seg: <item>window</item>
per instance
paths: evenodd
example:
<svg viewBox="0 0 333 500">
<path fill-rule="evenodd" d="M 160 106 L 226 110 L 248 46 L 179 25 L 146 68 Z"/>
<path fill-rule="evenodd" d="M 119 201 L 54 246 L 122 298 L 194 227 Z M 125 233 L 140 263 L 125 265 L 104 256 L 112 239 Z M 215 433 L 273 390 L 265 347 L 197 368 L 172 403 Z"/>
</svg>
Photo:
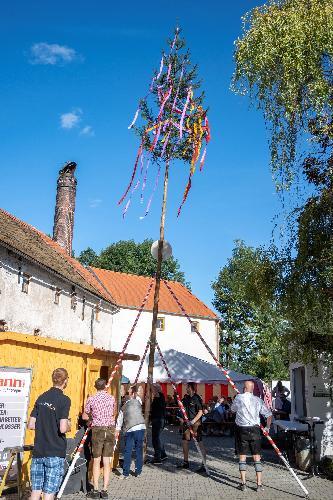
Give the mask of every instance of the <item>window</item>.
<svg viewBox="0 0 333 500">
<path fill-rule="evenodd" d="M 54 303 L 54 304 L 59 305 L 60 301 L 61 289 L 57 287 L 55 288 Z"/>
<path fill-rule="evenodd" d="M 82 322 L 85 318 L 85 307 L 86 299 L 87 298 L 83 297 L 82 304 L 82 311 L 81 316 Z"/>
<path fill-rule="evenodd" d="M 161 331 L 164 331 L 165 329 L 165 318 L 163 317 L 158 317 L 157 320 L 157 324 L 156 328 Z"/>
<path fill-rule="evenodd" d="M 31 276 L 25 273 L 23 273 L 22 280 L 22 292 L 28 294 L 29 286 L 31 278 Z"/>
<path fill-rule="evenodd" d="M 199 322 L 197 321 L 192 321 L 191 326 L 191 333 L 196 333 L 196 330 L 199 331 Z"/>
<path fill-rule="evenodd" d="M 101 308 L 100 304 L 97 304 L 95 307 L 95 320 L 98 321 L 100 320 L 100 314 Z"/>
<path fill-rule="evenodd" d="M 77 305 L 77 296 L 74 285 L 72 288 L 71 297 L 71 310 L 72 308 L 75 312 Z"/>
</svg>

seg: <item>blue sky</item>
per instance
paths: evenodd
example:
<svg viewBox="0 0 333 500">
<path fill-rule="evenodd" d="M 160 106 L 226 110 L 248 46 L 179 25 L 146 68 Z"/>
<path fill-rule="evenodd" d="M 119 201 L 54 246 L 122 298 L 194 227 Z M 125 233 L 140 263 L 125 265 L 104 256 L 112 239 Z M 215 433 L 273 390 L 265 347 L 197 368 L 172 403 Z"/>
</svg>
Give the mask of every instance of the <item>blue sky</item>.
<svg viewBox="0 0 333 500">
<path fill-rule="evenodd" d="M 139 219 L 145 209 L 137 203 L 133 203 L 124 221 L 116 203 L 128 183 L 138 146 L 136 135 L 127 129 L 136 109 L 138 100 L 145 92 L 153 71 L 159 64 L 161 52 L 176 23 L 180 24 L 203 82 L 212 130 L 212 136 L 203 173 L 196 173 L 188 200 L 179 219 L 176 215 L 186 181 L 188 167 L 177 164 L 171 169 L 166 234 L 194 292 L 209 304 L 212 298 L 211 282 L 231 254 L 235 239 L 244 239 L 247 244 L 258 245 L 270 242 L 273 220 L 280 208 L 269 168 L 268 138 L 261 113 L 251 106 L 247 97 L 236 96 L 230 90 L 233 62 L 234 40 L 241 34 L 241 15 L 260 2 L 240 0 L 236 2 L 173 0 L 161 3 L 155 0 L 119 2 L 99 1 L 18 2 L 14 0 L 1 5 L 0 29 L 2 69 L 0 100 L 0 123 L 1 207 L 47 233 L 52 233 L 56 180 L 59 168 L 68 160 L 76 160 L 78 184 L 74 244 L 76 254 L 89 245 L 98 251 L 112 242 L 122 239 L 158 238 L 161 189 L 156 194 L 150 215 L 143 221 Z"/>
</svg>

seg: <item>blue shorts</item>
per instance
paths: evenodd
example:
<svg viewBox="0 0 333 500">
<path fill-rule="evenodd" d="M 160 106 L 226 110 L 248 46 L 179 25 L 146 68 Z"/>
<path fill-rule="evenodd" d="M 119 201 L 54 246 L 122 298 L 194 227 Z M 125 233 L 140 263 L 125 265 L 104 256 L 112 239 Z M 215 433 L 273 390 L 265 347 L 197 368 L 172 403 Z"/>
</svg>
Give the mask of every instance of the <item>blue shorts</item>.
<svg viewBox="0 0 333 500">
<path fill-rule="evenodd" d="M 31 482 L 32 490 L 37 491 L 42 491 L 43 493 L 54 494 L 59 491 L 64 472 L 64 458 L 56 457 L 46 457 L 42 458 L 33 458 L 30 471 L 31 475 Z"/>
</svg>

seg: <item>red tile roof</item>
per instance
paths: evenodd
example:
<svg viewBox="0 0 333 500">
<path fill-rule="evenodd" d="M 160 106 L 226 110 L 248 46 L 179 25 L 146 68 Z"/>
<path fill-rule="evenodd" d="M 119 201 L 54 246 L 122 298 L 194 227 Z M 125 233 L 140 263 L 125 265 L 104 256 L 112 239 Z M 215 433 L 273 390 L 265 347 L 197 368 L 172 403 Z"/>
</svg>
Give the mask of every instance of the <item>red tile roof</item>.
<svg viewBox="0 0 333 500">
<path fill-rule="evenodd" d="M 78 261 L 67 254 L 63 248 L 49 237 L 32 226 L 24 222 L 5 211 L 0 208 L 0 245 L 2 243 L 15 251 L 16 250 L 28 258 L 53 271 L 60 276 L 88 291 L 102 298 L 108 302 L 113 302 L 112 298 L 94 276 L 83 266 Z"/>
<path fill-rule="evenodd" d="M 151 278 L 132 274 L 123 273 L 102 269 L 92 268 L 93 271 L 104 285 L 108 289 L 118 306 L 138 309 L 140 306 L 147 290 L 149 282 Z M 169 284 L 188 314 L 192 317 L 199 317 L 217 320 L 218 319 L 216 314 L 179 282 L 169 281 Z M 159 309 L 160 313 L 182 314 L 178 306 L 165 285 L 161 282 Z M 144 309 L 152 312 L 153 306 L 154 286 Z"/>
</svg>

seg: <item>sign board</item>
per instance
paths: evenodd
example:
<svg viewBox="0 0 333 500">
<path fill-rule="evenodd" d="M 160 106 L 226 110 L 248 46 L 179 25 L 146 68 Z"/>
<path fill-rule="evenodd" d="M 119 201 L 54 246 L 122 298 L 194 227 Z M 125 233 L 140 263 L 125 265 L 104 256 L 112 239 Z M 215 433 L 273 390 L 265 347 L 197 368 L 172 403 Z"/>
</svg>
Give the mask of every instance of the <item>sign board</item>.
<svg viewBox="0 0 333 500">
<path fill-rule="evenodd" d="M 29 403 L 30 390 L 32 375 L 32 370 L 28 368 L 0 367 L 0 452 L 7 448 L 11 448 L 25 445 L 24 443 L 27 419 L 27 414 Z"/>
</svg>

